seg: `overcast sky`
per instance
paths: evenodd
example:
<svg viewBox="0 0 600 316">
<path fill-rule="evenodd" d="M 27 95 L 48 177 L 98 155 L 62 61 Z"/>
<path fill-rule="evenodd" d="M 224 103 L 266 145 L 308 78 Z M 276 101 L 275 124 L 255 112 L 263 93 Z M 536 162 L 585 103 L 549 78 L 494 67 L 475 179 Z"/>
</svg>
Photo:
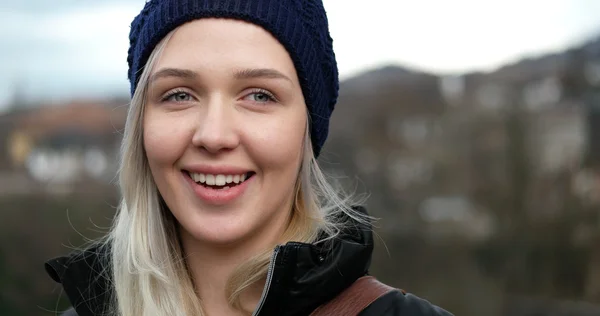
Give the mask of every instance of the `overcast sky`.
<svg viewBox="0 0 600 316">
<path fill-rule="evenodd" d="M 367 69 L 390 63 L 443 73 L 457 73 L 475 70 L 489 70 L 524 56 L 532 56 L 560 50 L 581 42 L 593 35 L 600 35 L 600 1 L 594 0 L 402 0 L 325 0 L 341 76 L 345 78 Z M 126 95 L 128 90 L 126 57 L 130 22 L 143 6 L 145 0 L 0 0 L 0 112 L 19 86 L 25 97 L 49 101 L 74 96 L 117 94 Z"/>
</svg>

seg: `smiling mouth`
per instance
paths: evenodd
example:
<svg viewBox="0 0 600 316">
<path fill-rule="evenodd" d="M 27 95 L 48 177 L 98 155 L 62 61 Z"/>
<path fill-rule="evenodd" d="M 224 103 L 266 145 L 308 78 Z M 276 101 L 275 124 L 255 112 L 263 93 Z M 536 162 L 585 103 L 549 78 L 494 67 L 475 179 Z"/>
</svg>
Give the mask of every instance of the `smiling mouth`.
<svg viewBox="0 0 600 316">
<path fill-rule="evenodd" d="M 217 190 L 227 190 L 231 188 L 239 185 L 251 178 L 255 173 L 253 172 L 249 172 L 241 174 L 231 175 L 233 174 L 224 175 L 226 174 L 213 174 L 195 173 L 184 170 L 184 173 L 195 182 L 199 185 L 212 189 Z"/>
</svg>

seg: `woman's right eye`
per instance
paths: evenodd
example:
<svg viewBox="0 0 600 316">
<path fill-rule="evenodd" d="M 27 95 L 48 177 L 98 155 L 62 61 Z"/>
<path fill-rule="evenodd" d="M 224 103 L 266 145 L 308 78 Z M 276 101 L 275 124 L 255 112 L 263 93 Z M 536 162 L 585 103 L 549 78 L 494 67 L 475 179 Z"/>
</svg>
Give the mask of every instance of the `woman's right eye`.
<svg viewBox="0 0 600 316">
<path fill-rule="evenodd" d="M 173 91 L 163 97 L 162 101 L 175 102 L 185 102 L 192 101 L 192 96 L 188 93 L 184 91 Z"/>
</svg>

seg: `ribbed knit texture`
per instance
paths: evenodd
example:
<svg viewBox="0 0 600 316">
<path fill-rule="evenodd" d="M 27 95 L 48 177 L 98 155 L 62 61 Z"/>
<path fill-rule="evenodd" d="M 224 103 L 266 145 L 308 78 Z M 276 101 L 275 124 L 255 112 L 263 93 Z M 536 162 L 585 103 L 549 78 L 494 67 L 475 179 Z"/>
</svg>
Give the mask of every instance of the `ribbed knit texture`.
<svg viewBox="0 0 600 316">
<path fill-rule="evenodd" d="M 151 53 L 160 40 L 171 31 L 184 23 L 200 18 L 215 17 L 239 19 L 259 25 L 272 34 L 287 50 L 295 66 L 310 115 L 310 123 L 312 143 L 315 156 L 318 156 L 328 134 L 329 120 L 337 100 L 339 86 L 338 71 L 329 31 L 327 17 L 321 0 L 150 0 L 131 25 L 128 59 L 129 68 L 128 75 L 131 85 L 131 95 L 135 90 L 141 73 Z"/>
</svg>

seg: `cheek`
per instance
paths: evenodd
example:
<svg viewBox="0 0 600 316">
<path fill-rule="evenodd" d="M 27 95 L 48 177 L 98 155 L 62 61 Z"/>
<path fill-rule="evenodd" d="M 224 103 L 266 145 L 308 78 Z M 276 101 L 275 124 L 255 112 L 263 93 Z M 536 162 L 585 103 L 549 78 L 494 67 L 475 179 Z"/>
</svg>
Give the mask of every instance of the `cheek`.
<svg viewBox="0 0 600 316">
<path fill-rule="evenodd" d="M 144 147 L 150 165 L 156 167 L 156 166 L 171 165 L 180 157 L 185 150 L 189 142 L 190 134 L 189 130 L 184 122 L 179 121 L 175 122 L 167 117 L 160 116 L 149 114 L 144 118 L 143 139 Z"/>
<path fill-rule="evenodd" d="M 301 112 L 295 115 L 290 115 L 284 118 L 265 122 L 258 128 L 254 130 L 256 134 L 254 148 L 260 152 L 263 162 L 272 167 L 269 169 L 291 166 L 295 168 L 298 164 L 302 153 L 302 146 L 304 139 L 306 124 L 306 118 L 305 113 Z"/>
</svg>

